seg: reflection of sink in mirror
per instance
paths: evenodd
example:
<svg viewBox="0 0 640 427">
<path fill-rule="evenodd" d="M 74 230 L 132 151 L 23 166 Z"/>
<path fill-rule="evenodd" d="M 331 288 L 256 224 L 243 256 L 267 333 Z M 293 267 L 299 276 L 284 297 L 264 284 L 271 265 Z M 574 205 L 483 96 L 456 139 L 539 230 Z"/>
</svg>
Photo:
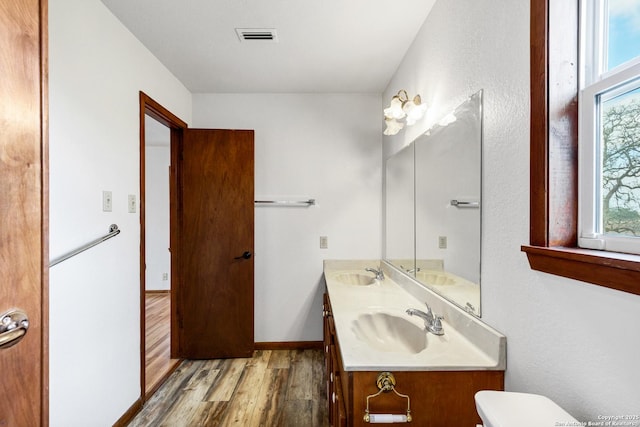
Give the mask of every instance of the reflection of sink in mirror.
<svg viewBox="0 0 640 427">
<path fill-rule="evenodd" d="M 442 286 L 452 285 L 456 284 L 456 280 L 443 272 L 423 271 L 419 271 L 416 276 L 416 278 L 427 285 Z"/>
<path fill-rule="evenodd" d="M 400 316 L 383 312 L 360 314 L 352 323 L 352 330 L 357 338 L 370 346 L 376 350 L 386 352 L 409 353 L 414 354 L 423 351 L 427 346 L 427 334 L 425 330 L 408 320 Z"/>
<path fill-rule="evenodd" d="M 332 278 L 344 284 L 364 286 L 371 285 L 375 283 L 375 277 L 366 274 L 354 273 L 340 273 Z"/>
</svg>

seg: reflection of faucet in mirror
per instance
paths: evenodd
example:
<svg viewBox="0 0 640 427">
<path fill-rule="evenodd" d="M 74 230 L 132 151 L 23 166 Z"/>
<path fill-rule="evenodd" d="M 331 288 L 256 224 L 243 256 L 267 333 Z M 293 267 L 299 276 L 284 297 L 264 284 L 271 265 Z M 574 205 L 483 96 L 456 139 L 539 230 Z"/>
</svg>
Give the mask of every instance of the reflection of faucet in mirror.
<svg viewBox="0 0 640 427">
<path fill-rule="evenodd" d="M 371 272 L 375 274 L 375 279 L 378 280 L 384 280 L 385 278 L 382 268 L 381 268 L 378 270 L 377 270 L 373 268 L 366 268 L 365 271 Z"/>
<path fill-rule="evenodd" d="M 414 268 L 410 268 L 408 269 L 403 266 L 404 265 L 400 265 L 400 268 L 406 271 L 406 272 L 412 274 L 421 271 L 421 269 L 420 267 Z"/>
<path fill-rule="evenodd" d="M 441 321 L 444 317 L 434 315 L 432 310 L 427 303 L 427 311 L 426 313 L 420 310 L 411 308 L 406 310 L 406 313 L 411 316 L 418 316 L 424 320 L 425 327 L 427 331 L 432 333 L 436 335 L 444 335 L 443 327 Z"/>
</svg>

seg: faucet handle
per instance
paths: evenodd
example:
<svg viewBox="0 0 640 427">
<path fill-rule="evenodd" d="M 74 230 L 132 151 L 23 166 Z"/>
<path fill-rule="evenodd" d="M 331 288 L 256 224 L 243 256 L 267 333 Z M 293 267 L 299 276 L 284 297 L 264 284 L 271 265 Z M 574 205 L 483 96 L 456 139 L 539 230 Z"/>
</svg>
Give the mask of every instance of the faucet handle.
<svg viewBox="0 0 640 427">
<path fill-rule="evenodd" d="M 427 302 L 425 302 L 425 304 L 427 308 L 427 314 L 431 316 L 433 316 L 433 312 L 431 308 Z"/>
<path fill-rule="evenodd" d="M 432 323 L 432 332 L 433 332 L 438 335 L 444 333 L 443 328 L 441 321 L 444 318 L 441 316 L 434 316 L 434 319 Z"/>
</svg>

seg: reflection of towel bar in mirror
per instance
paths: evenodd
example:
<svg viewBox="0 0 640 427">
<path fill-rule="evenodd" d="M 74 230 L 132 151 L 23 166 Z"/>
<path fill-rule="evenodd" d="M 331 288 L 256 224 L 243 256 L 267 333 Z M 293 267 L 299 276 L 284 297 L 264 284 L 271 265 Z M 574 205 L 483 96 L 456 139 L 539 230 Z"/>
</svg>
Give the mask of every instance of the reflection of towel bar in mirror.
<svg viewBox="0 0 640 427">
<path fill-rule="evenodd" d="M 255 205 L 284 206 L 311 206 L 316 204 L 316 199 L 309 199 L 307 200 L 255 200 Z"/>
<path fill-rule="evenodd" d="M 450 205 L 455 207 L 468 208 L 479 208 L 479 202 L 465 201 L 453 199 L 450 201 Z"/>
</svg>

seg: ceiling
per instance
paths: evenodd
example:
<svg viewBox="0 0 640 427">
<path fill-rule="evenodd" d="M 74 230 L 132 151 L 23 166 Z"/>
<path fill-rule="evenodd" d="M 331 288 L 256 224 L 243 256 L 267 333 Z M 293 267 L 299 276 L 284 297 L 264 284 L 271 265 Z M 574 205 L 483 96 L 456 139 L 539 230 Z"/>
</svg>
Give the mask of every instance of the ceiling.
<svg viewBox="0 0 640 427">
<path fill-rule="evenodd" d="M 117 18 L 193 93 L 379 93 L 383 92 L 436 0 L 188 0 L 182 3 L 169 0 L 101 0 Z M 235 28 L 276 29 L 278 41 L 240 41 Z"/>
</svg>

